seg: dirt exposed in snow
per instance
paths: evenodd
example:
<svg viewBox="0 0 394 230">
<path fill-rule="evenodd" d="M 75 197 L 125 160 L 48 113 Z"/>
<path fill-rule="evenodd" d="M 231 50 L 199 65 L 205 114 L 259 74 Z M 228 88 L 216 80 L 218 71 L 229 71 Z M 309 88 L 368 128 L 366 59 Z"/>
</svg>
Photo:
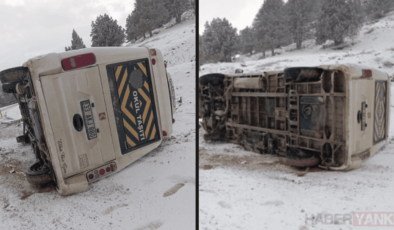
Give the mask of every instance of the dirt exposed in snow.
<svg viewBox="0 0 394 230">
<path fill-rule="evenodd" d="M 208 154 L 204 148 L 199 148 L 199 169 L 209 170 L 218 167 L 227 167 L 240 168 L 252 170 L 263 170 L 263 168 L 269 170 L 270 166 L 275 165 L 279 162 L 279 158 L 272 155 L 257 155 L 259 154 L 252 155 L 245 155 L 241 156 L 233 155 L 229 155 L 225 153 L 221 154 Z"/>
</svg>

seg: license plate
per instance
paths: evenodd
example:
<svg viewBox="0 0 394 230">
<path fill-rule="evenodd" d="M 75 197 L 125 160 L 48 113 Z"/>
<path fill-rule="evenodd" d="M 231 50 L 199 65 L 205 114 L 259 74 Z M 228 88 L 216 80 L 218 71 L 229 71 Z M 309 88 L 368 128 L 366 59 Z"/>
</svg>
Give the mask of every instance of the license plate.
<svg viewBox="0 0 394 230">
<path fill-rule="evenodd" d="M 97 131 L 95 127 L 92 111 L 91 106 L 90 100 L 86 100 L 81 102 L 80 102 L 83 115 L 84 122 L 88 140 L 90 140 L 96 138 L 97 138 Z"/>
</svg>

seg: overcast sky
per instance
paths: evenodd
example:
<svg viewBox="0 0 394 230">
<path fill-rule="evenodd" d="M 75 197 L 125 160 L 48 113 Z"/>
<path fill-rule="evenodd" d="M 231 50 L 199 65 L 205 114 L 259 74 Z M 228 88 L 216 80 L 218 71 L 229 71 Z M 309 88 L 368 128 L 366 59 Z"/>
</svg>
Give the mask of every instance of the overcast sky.
<svg viewBox="0 0 394 230">
<path fill-rule="evenodd" d="M 63 52 L 65 46 L 71 46 L 72 30 L 75 29 L 78 35 L 82 38 L 84 43 L 87 47 L 91 47 L 91 22 L 95 20 L 99 15 L 107 14 L 118 21 L 118 24 L 124 28 L 126 23 L 126 17 L 130 14 L 134 7 L 134 0 L 33 0 L 0 0 L 0 71 L 9 68 L 20 66 L 31 57 L 52 52 Z"/>
<path fill-rule="evenodd" d="M 199 0 L 199 34 L 202 35 L 204 30 L 204 26 L 206 21 L 211 22 L 213 18 L 217 18 L 218 17 L 222 19 L 225 18 L 231 23 L 233 27 L 237 28 L 237 32 L 243 29 L 247 26 L 251 26 L 254 18 L 264 1 L 265 0 Z"/>
</svg>

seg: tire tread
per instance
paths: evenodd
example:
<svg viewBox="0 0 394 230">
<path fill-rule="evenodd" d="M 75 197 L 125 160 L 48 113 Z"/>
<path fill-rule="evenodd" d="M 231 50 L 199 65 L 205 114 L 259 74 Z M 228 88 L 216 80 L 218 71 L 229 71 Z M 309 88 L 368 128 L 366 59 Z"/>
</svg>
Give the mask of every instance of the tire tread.
<svg viewBox="0 0 394 230">
<path fill-rule="evenodd" d="M 33 164 L 29 166 L 29 167 L 26 171 L 26 176 L 27 180 L 30 184 L 37 185 L 41 185 L 46 184 L 52 181 L 52 178 L 50 174 L 49 173 L 49 169 L 45 168 L 45 169 L 41 171 L 31 170 L 37 165 L 35 164 L 39 164 L 39 162 L 37 162 Z"/>
<path fill-rule="evenodd" d="M 18 82 L 24 80 L 24 79 L 29 72 L 29 69 L 26 67 L 16 67 L 8 69 L 7 69 L 0 72 L 0 80 L 2 84 L 14 82 Z"/>
</svg>

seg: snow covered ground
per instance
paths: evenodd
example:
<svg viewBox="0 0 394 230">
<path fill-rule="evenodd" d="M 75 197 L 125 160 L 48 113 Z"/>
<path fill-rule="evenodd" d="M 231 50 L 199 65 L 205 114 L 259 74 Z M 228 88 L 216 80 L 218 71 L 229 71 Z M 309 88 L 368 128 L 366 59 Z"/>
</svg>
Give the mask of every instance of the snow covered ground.
<svg viewBox="0 0 394 230">
<path fill-rule="evenodd" d="M 146 40 L 140 44 L 130 44 L 137 46 L 143 44 L 161 49 L 166 58 L 169 62 L 167 70 L 172 76 L 176 92 L 176 96 L 177 105 L 177 111 L 175 115 L 174 133 L 171 140 L 164 143 L 157 149 L 151 152 L 136 162 L 114 175 L 91 184 L 88 191 L 65 197 L 52 190 L 35 188 L 28 184 L 23 173 L 27 167 L 35 161 L 31 146 L 16 143 L 15 137 L 21 135 L 23 126 L 19 123 L 15 124 L 4 124 L 11 120 L 20 119 L 19 107 L 1 108 L 3 116 L 0 120 L 0 229 L 126 229 L 143 230 L 166 229 L 194 229 L 196 212 L 195 197 L 196 186 L 195 181 L 195 142 L 196 138 L 195 121 L 195 19 L 190 18 L 167 29 L 162 29 L 160 33 Z"/>
<path fill-rule="evenodd" d="M 264 156 L 243 150 L 242 147 L 233 144 L 205 142 L 202 137 L 204 130 L 200 129 L 199 156 L 200 160 L 199 171 L 199 217 L 200 229 L 251 229 L 295 229 L 299 230 L 316 229 L 354 229 L 348 221 L 344 224 L 340 221 L 324 220 L 325 216 L 333 218 L 336 213 L 339 219 L 355 212 L 394 212 L 394 200 L 391 195 L 394 190 L 394 151 L 394 95 L 391 94 L 391 117 L 389 144 L 382 149 L 378 154 L 365 161 L 359 169 L 348 172 L 338 172 L 326 171 L 309 173 L 302 177 L 298 177 L 294 169 L 277 163 L 277 159 L 271 156 Z M 244 62 L 232 63 L 207 64 L 201 67 L 200 76 L 207 73 L 214 72 L 234 73 L 234 69 L 244 69 L 244 72 L 258 72 L 283 69 L 287 67 L 298 66 L 314 66 L 322 64 L 339 63 L 354 63 L 374 67 L 394 75 L 394 12 L 378 22 L 364 26 L 354 45 L 339 52 L 313 45 L 313 41 L 306 41 L 304 50 L 296 51 L 292 46 L 282 49 L 281 54 L 276 56 L 258 60 L 257 55 L 243 58 Z M 364 227 L 353 227 L 358 230 Z M 323 220 L 316 221 L 320 216 Z M 390 90 L 394 90 L 393 84 Z"/>
</svg>

